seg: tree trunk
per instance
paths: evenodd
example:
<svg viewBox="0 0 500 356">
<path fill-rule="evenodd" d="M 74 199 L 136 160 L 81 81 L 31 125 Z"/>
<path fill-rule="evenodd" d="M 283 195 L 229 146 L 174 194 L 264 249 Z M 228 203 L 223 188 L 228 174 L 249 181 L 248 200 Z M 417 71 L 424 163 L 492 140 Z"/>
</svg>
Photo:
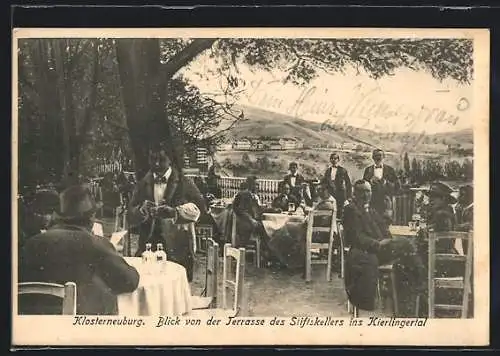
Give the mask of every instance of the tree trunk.
<svg viewBox="0 0 500 356">
<path fill-rule="evenodd" d="M 124 104 L 131 145 L 134 157 L 137 179 L 141 179 L 149 170 L 148 157 L 148 146 L 161 141 L 169 144 L 174 156 L 172 159 L 177 167 L 182 169 L 183 163 L 182 146 L 172 130 L 168 120 L 165 115 L 165 104 L 166 84 L 176 72 L 189 63 L 198 55 L 212 45 L 215 39 L 197 39 L 176 55 L 167 63 L 162 65 L 160 61 L 160 48 L 158 39 L 117 39 L 115 43 Z"/>
</svg>

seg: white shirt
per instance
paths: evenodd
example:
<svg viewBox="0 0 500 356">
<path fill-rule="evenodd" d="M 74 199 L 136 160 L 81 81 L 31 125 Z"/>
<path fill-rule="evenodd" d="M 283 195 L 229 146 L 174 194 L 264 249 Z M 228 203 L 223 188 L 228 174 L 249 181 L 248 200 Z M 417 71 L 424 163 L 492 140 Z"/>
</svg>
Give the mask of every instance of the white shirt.
<svg viewBox="0 0 500 356">
<path fill-rule="evenodd" d="M 380 168 L 376 168 L 378 167 L 374 166 L 374 176 L 379 179 L 382 179 L 383 175 L 383 166 L 382 164 Z"/>
<path fill-rule="evenodd" d="M 167 185 L 166 183 L 155 183 L 154 186 L 154 200 L 156 205 L 160 204 L 159 203 L 163 198 Z M 170 176 L 172 171 L 171 167 L 170 166 L 163 176 L 166 180 L 168 180 Z M 156 175 L 154 173 L 153 177 L 156 179 Z"/>
<path fill-rule="evenodd" d="M 292 187 L 295 187 L 296 183 L 296 176 L 294 175 L 293 174 L 290 178 L 290 183 Z"/>
<path fill-rule="evenodd" d="M 335 181 L 336 174 L 337 170 L 337 167 L 336 166 L 332 166 L 331 169 L 331 181 Z"/>
</svg>

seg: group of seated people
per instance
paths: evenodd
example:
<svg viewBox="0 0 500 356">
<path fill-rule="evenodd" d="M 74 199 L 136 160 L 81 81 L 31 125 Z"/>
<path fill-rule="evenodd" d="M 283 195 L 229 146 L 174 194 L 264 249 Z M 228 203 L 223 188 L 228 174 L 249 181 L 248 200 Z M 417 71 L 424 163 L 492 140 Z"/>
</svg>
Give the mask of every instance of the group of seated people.
<svg viewBox="0 0 500 356">
<path fill-rule="evenodd" d="M 369 311 L 375 309 L 379 274 L 378 265 L 393 264 L 397 277 L 396 287 L 399 294 L 398 306 L 401 316 L 414 316 L 416 305 L 416 295 L 425 295 L 427 291 L 427 241 L 426 230 L 421 230 L 416 239 L 406 238 L 393 239 L 389 230 L 391 220 L 392 206 L 385 204 L 387 197 L 374 197 L 374 185 L 379 184 L 378 180 L 360 179 L 353 184 L 352 193 L 345 188 L 340 199 L 344 201 L 339 205 L 327 179 L 320 181 L 313 200 L 302 184 L 303 178 L 297 174 L 297 166 L 294 162 L 290 167 L 290 171 L 281 184 L 280 195 L 273 200 L 271 209 L 262 207 L 257 197 L 258 185 L 255 177 L 249 177 L 241 190 L 234 199 L 232 208 L 238 219 L 238 244 L 245 245 L 252 235 L 257 235 L 263 242 L 268 258 L 276 257 L 279 264 L 303 268 L 305 264 L 295 261 L 304 257 L 306 221 L 301 228 L 302 236 L 285 236 L 281 235 L 271 240 L 266 234 L 261 217 L 263 212 L 289 212 L 291 202 L 295 210 L 309 206 L 313 209 L 334 210 L 343 227 L 345 245 L 350 249 L 346 256 L 345 269 L 345 286 L 351 302 L 360 309 Z M 453 190 L 444 183 L 435 182 L 427 193 L 429 205 L 423 209 L 427 226 L 435 231 L 471 231 L 473 218 L 472 186 L 460 187 L 458 202 L 452 195 Z M 464 270 L 463 264 L 441 266 L 439 273 L 443 276 L 463 276 Z M 438 252 L 447 253 L 466 253 L 468 245 L 464 244 L 463 251 L 457 251 L 453 242 L 438 244 Z M 426 316 L 427 310 L 427 298 L 420 298 L 419 313 Z M 449 293 L 441 297 L 449 300 L 457 300 L 458 294 Z M 332 160 L 337 161 L 337 157 L 333 155 Z M 383 201 L 377 207 L 376 201 Z M 317 240 L 322 238 L 313 236 Z"/>
<path fill-rule="evenodd" d="M 308 188 L 295 163 L 290 164 L 290 173 L 283 178 L 280 195 L 273 201 L 271 208 L 264 208 L 258 197 L 257 177 L 249 177 L 234 198 L 232 209 L 238 220 L 238 246 L 245 246 L 253 234 L 261 238 L 265 252 L 270 259 L 276 257 L 283 265 L 304 269 L 305 234 L 294 234 L 291 240 L 284 236 L 272 239 L 267 235 L 262 220 L 262 213 L 266 211 L 289 211 L 291 202 L 294 209 L 315 210 L 331 210 L 343 226 L 345 246 L 349 247 L 345 262 L 345 285 L 350 301 L 361 310 L 374 310 L 377 291 L 378 265 L 392 263 L 397 275 L 401 316 L 413 316 L 415 295 L 425 293 L 427 286 L 426 236 L 424 230 L 415 241 L 405 238 L 392 239 L 389 230 L 390 220 L 387 205 L 376 203 L 387 199 L 374 196 L 374 190 L 381 184 L 390 184 L 389 179 L 375 177 L 377 168 L 389 173 L 388 168 L 368 167 L 363 178 L 351 185 L 347 171 L 338 165 L 338 154 L 331 154 L 332 165 L 313 191 Z M 137 288 L 139 280 L 138 272 L 124 260 L 107 238 L 92 235 L 91 227 L 99 207 L 87 186 L 75 185 L 50 198 L 52 206 L 40 217 L 46 222 L 43 231 L 30 231 L 30 237 L 19 244 L 19 281 L 76 282 L 78 290 L 78 314 L 117 314 L 116 294 L 130 292 Z M 139 234 L 139 246 L 136 256 L 141 256 L 147 242 L 165 244 L 169 259 L 186 267 L 189 282 L 193 277 L 193 245 L 187 225 L 207 215 L 207 205 L 199 189 L 174 166 L 167 150 L 160 145 L 152 147 L 150 154 L 150 170 L 136 185 L 129 202 L 130 224 L 137 227 Z M 426 221 L 435 231 L 471 230 L 473 218 L 472 186 L 462 187 L 457 201 L 451 194 L 452 189 L 441 182 L 432 185 L 428 193 L 429 203 Z M 440 273 L 451 276 L 460 272 L 456 266 L 445 266 Z M 453 244 L 437 246 L 442 252 L 459 253 Z M 305 232 L 305 223 L 290 228 Z M 55 208 L 56 214 L 49 214 L 50 208 Z M 421 313 L 426 313 L 426 307 L 422 304 Z M 324 221 L 325 226 L 329 226 L 330 221 Z"/>
</svg>

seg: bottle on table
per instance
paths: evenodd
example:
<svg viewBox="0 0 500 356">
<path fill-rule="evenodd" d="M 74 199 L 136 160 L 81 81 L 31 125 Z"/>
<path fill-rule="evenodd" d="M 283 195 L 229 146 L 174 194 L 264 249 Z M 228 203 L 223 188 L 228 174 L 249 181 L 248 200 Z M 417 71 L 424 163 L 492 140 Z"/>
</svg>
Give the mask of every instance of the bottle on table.
<svg viewBox="0 0 500 356">
<path fill-rule="evenodd" d="M 152 244 L 150 243 L 146 243 L 145 250 L 142 254 L 142 261 L 145 266 L 146 273 L 150 273 L 152 268 L 151 268 L 154 261 L 155 256 L 152 250 Z"/>
<path fill-rule="evenodd" d="M 158 243 L 157 246 L 155 254 L 156 263 L 160 271 L 163 271 L 165 263 L 167 260 L 167 255 L 165 251 L 162 243 Z"/>
</svg>

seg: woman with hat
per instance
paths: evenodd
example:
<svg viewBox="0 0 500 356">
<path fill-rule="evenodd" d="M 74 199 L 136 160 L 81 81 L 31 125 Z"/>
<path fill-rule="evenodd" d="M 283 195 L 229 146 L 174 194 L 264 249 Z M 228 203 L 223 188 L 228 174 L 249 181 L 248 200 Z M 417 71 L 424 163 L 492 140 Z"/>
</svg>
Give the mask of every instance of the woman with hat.
<svg viewBox="0 0 500 356">
<path fill-rule="evenodd" d="M 20 252 L 20 282 L 46 282 L 62 284 L 69 282 L 75 282 L 77 286 L 77 314 L 84 315 L 114 315 L 118 314 L 117 305 L 117 294 L 131 292 L 136 289 L 139 281 L 139 276 L 135 268 L 129 265 L 106 238 L 93 235 L 91 231 L 96 210 L 100 207 L 94 200 L 90 191 L 85 186 L 72 186 L 63 191 L 60 195 L 60 206 L 57 215 L 57 222 L 44 233 L 40 233 L 27 241 Z M 38 311 L 38 302 L 28 303 L 37 310 L 24 310 L 21 306 L 20 311 L 30 314 L 47 314 L 58 313 L 51 307 L 52 303 L 47 300 L 50 308 Z"/>
</svg>

